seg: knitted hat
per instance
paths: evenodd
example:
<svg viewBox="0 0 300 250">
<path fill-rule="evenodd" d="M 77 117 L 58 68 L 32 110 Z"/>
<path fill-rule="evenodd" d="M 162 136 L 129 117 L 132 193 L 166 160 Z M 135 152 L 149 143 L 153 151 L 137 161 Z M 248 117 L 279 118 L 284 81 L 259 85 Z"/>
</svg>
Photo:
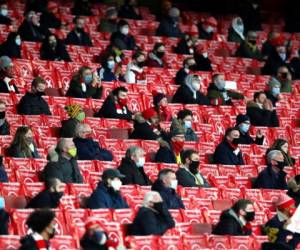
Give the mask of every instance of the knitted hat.
<svg viewBox="0 0 300 250">
<path fill-rule="evenodd" d="M 209 17 L 204 20 L 204 24 L 209 25 L 215 27 L 217 27 L 218 23 L 216 19 L 212 16 Z"/>
<path fill-rule="evenodd" d="M 286 194 L 285 193 L 281 193 L 278 198 L 275 204 L 278 210 L 280 210 L 291 207 L 291 206 L 295 205 L 295 203 L 294 199 L 290 197 Z"/>
<path fill-rule="evenodd" d="M 180 135 L 184 135 L 185 133 L 184 129 L 180 127 L 178 127 L 174 128 L 170 133 L 170 136 L 173 137 Z"/>
<path fill-rule="evenodd" d="M 69 105 L 65 107 L 65 109 L 70 118 L 75 118 L 81 111 L 82 113 L 82 109 L 80 105 L 78 104 L 71 104 L 73 105 Z"/>
<path fill-rule="evenodd" d="M 0 70 L 2 70 L 8 67 L 14 66 L 13 65 L 12 60 L 7 56 L 1 56 L 0 59 Z"/>
<path fill-rule="evenodd" d="M 180 10 L 178 8 L 174 7 L 172 7 L 169 11 L 168 13 L 170 17 L 179 17 L 180 15 Z"/>
<path fill-rule="evenodd" d="M 149 108 L 147 109 L 142 112 L 142 115 L 144 119 L 148 120 L 153 117 L 158 115 L 155 109 L 153 108 Z"/>
<path fill-rule="evenodd" d="M 117 11 L 115 7 L 110 7 L 108 8 L 107 8 L 106 12 L 106 16 L 109 17 L 116 15 L 117 15 Z"/>
<path fill-rule="evenodd" d="M 249 116 L 241 114 L 239 114 L 236 118 L 236 125 L 238 125 L 246 121 L 250 121 L 250 120 Z"/>
<path fill-rule="evenodd" d="M 96 225 L 97 225 L 102 228 L 103 228 L 102 222 L 96 217 L 94 216 L 90 216 L 92 217 L 88 217 L 85 223 L 85 229 L 87 230 Z"/>
<path fill-rule="evenodd" d="M 164 97 L 165 99 L 166 95 L 162 93 L 160 93 L 154 90 L 153 92 L 152 90 L 153 100 L 153 104 L 155 107 L 158 106 L 159 103 Z"/>
<path fill-rule="evenodd" d="M 268 85 L 270 88 L 275 87 L 281 87 L 281 83 L 279 82 L 280 81 L 275 78 L 276 77 L 271 77 L 270 81 L 269 79 Z"/>
</svg>

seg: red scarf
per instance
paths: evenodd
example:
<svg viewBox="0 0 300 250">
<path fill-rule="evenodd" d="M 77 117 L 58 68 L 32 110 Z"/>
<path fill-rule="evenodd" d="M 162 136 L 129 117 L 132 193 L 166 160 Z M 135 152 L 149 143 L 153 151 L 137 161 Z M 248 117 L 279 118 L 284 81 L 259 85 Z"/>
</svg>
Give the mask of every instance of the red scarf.
<svg viewBox="0 0 300 250">
<path fill-rule="evenodd" d="M 252 226 L 250 222 L 247 222 L 242 228 L 243 234 L 245 235 L 250 233 L 248 232 L 252 232 Z"/>
<path fill-rule="evenodd" d="M 232 142 L 227 140 L 228 143 L 233 150 L 234 152 L 237 148 L 238 150 L 238 145 L 233 144 Z"/>
<path fill-rule="evenodd" d="M 136 83 L 139 83 L 140 81 L 144 81 L 146 80 L 146 76 L 144 72 L 145 71 L 140 72 L 136 70 L 132 69 L 131 70 L 135 75 Z"/>
<path fill-rule="evenodd" d="M 35 242 L 38 249 L 41 250 L 46 250 L 50 249 L 48 247 L 48 243 L 47 241 L 43 239 L 41 235 L 37 233 L 33 233 L 32 236 Z"/>
<path fill-rule="evenodd" d="M 182 150 L 184 145 L 184 141 L 173 141 L 171 142 L 173 150 L 176 156 L 179 155 L 179 154 Z"/>
</svg>

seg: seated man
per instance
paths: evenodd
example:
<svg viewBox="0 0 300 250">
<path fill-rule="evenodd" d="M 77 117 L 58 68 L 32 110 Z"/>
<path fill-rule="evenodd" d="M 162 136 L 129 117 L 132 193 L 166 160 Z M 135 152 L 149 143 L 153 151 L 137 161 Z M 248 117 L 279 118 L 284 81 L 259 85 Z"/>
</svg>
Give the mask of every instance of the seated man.
<svg viewBox="0 0 300 250">
<path fill-rule="evenodd" d="M 72 138 L 61 138 L 57 145 L 56 151 L 58 155 L 58 162 L 48 162 L 43 171 L 42 176 L 44 180 L 51 178 L 56 178 L 65 183 L 83 183 L 83 178 L 82 176 L 76 160 L 77 150 L 73 141 Z"/>
<path fill-rule="evenodd" d="M 75 145 L 77 149 L 77 152 L 78 160 L 93 160 L 108 161 L 112 161 L 113 159 L 111 152 L 105 149 L 101 148 L 100 147 L 99 143 L 95 141 L 90 137 L 92 133 L 92 130 L 89 124 L 78 123 L 75 129 L 75 137 L 73 140 Z"/>
<path fill-rule="evenodd" d="M 169 143 L 165 145 L 165 143 L 161 143 L 160 147 L 155 156 L 155 162 L 171 163 L 175 163 L 179 164 L 181 163 L 181 159 L 180 154 L 183 148 L 185 139 L 184 136 L 184 130 L 178 128 L 173 130 L 172 130 L 170 134 L 170 138 L 171 138 Z"/>
<path fill-rule="evenodd" d="M 27 205 L 27 208 L 56 208 L 59 206 L 60 198 L 63 196 L 64 192 L 65 186 L 59 179 L 55 178 L 50 178 L 45 181 L 45 189 L 32 198 Z"/>
<path fill-rule="evenodd" d="M 184 59 L 183 63 L 183 67 L 176 73 L 175 82 L 175 84 L 180 85 L 184 85 L 185 83 L 185 79 L 188 75 L 189 74 L 196 69 L 197 65 L 194 58 L 193 57 L 189 57 L 185 59 Z"/>
<path fill-rule="evenodd" d="M 1 56 L 0 59 L 0 93 L 10 93 L 12 92 L 18 94 L 19 92 L 14 80 L 15 75 L 14 72 L 14 65 L 11 59 L 7 56 Z"/>
<path fill-rule="evenodd" d="M 286 181 L 286 177 L 287 173 L 283 171 L 285 166 L 283 154 L 278 150 L 271 150 L 267 155 L 267 167 L 259 173 L 258 177 L 257 178 L 253 184 L 253 188 L 272 189 L 282 189 L 286 190 L 288 189 Z"/>
<path fill-rule="evenodd" d="M 230 209 L 223 211 L 220 217 L 220 220 L 214 229 L 212 233 L 218 235 L 244 236 L 252 234 L 252 230 L 250 222 L 254 220 L 255 216 L 255 212 L 253 204 L 250 200 L 244 199 L 239 199 Z"/>
<path fill-rule="evenodd" d="M 111 118 L 128 120 L 128 121 L 132 120 L 133 116 L 132 112 L 128 109 L 127 104 L 127 96 L 128 90 L 124 87 L 116 87 L 105 100 L 102 106 L 96 115 L 96 117 Z"/>
<path fill-rule="evenodd" d="M 209 40 L 213 40 L 214 37 L 217 32 L 218 24 L 217 20 L 212 16 L 208 16 L 210 17 L 206 17 L 205 19 L 198 23 L 199 40 L 200 39 Z"/>
<path fill-rule="evenodd" d="M 293 86 L 291 85 L 293 84 L 292 77 L 291 73 L 288 67 L 284 66 L 278 68 L 276 78 L 280 83 L 281 86 L 280 91 L 282 93 L 291 93 L 292 91 Z"/>
<path fill-rule="evenodd" d="M 117 170 L 115 169 L 106 169 L 103 173 L 102 177 L 102 181 L 98 183 L 97 188 L 93 192 L 89 198 L 87 202 L 87 207 L 91 209 L 107 208 L 116 209 L 128 208 L 129 206 L 123 198 L 120 193 L 120 189 L 122 185 L 122 183 L 120 179 L 126 177 Z"/>
<path fill-rule="evenodd" d="M 213 164 L 234 165 L 244 165 L 244 162 L 241 150 L 239 149 L 238 144 L 240 133 L 238 129 L 236 128 L 228 128 L 225 133 L 225 135 L 223 141 L 217 146 L 213 155 Z"/>
<path fill-rule="evenodd" d="M 161 196 L 163 200 L 166 204 L 168 209 L 183 209 L 185 208 L 183 203 L 179 195 L 176 193 L 177 189 L 178 182 L 176 178 L 175 172 L 171 169 L 165 168 L 161 170 L 160 169 L 157 180 L 154 182 L 151 189 L 158 192 Z"/>
<path fill-rule="evenodd" d="M 51 113 L 48 104 L 41 96 L 45 95 L 46 83 L 44 79 L 40 77 L 36 77 L 32 82 L 31 87 L 31 92 L 27 92 L 21 99 L 18 105 L 18 113 L 24 115 L 51 115 Z"/>
<path fill-rule="evenodd" d="M 154 191 L 146 193 L 142 207 L 139 209 L 133 222 L 128 228 L 128 235 L 162 235 L 169 229 L 175 227 L 175 223 L 172 217 L 167 208 L 167 207 L 159 193 Z"/>
<path fill-rule="evenodd" d="M 278 103 L 281 99 L 283 97 L 279 94 L 281 94 L 281 83 L 276 78 L 272 77 L 271 78 L 268 83 L 267 90 L 266 89 L 265 93 L 267 97 L 272 103 L 272 104 L 275 108 L 277 101 Z"/>
<path fill-rule="evenodd" d="M 212 78 L 213 81 L 209 86 L 207 90 L 207 95 L 210 100 L 210 104 L 218 106 L 219 105 L 233 105 L 232 99 L 237 99 L 239 100 L 244 99 L 244 96 L 240 93 L 228 90 L 225 89 L 225 76 L 222 74 L 214 74 Z"/>
<path fill-rule="evenodd" d="M 278 127 L 279 126 L 279 122 L 278 117 L 276 111 L 273 106 L 271 101 L 267 99 L 266 94 L 262 91 L 260 92 L 256 92 L 254 95 L 254 100 L 247 103 L 247 115 L 248 115 L 250 119 L 251 125 L 256 126 L 274 127 Z"/>
<path fill-rule="evenodd" d="M 181 167 L 176 171 L 176 176 L 178 181 L 178 185 L 185 187 L 202 187 L 206 188 L 210 187 L 210 185 L 202 175 L 199 170 L 200 159 L 199 154 L 198 152 L 194 150 L 189 149 L 187 150 L 182 151 L 181 155 L 182 163 Z"/>
<path fill-rule="evenodd" d="M 65 41 L 65 44 L 69 44 L 81 46 L 93 46 L 90 36 L 87 32 L 84 31 L 84 29 L 85 21 L 83 17 L 77 16 L 76 16 L 73 21 L 74 25 L 74 29 L 68 33 L 67 37 Z"/>
<path fill-rule="evenodd" d="M 0 136 L 5 135 L 9 135 L 10 133 L 10 127 L 8 122 L 5 117 L 6 117 L 6 104 L 4 100 L 0 100 Z"/>
<path fill-rule="evenodd" d="M 142 186 L 151 185 L 151 182 L 149 178 L 144 171 L 145 157 L 145 153 L 142 148 L 137 147 L 135 146 L 131 146 L 126 150 L 126 154 L 125 156 L 122 160 L 118 168 L 119 172 L 125 176 L 122 180 L 123 185 L 134 184 L 140 185 Z"/>
<path fill-rule="evenodd" d="M 240 45 L 235 54 L 235 56 L 245 58 L 249 58 L 258 60 L 262 60 L 263 58 L 263 56 L 260 51 L 257 45 L 257 35 L 255 31 L 248 31 L 246 38 Z"/>
<path fill-rule="evenodd" d="M 238 144 L 253 144 L 262 145 L 264 141 L 264 137 L 260 129 L 258 130 L 257 131 L 255 141 L 249 134 L 250 123 L 250 119 L 247 115 L 239 114 L 236 118 L 236 128 L 238 128 L 240 135 L 238 142 Z"/>
</svg>

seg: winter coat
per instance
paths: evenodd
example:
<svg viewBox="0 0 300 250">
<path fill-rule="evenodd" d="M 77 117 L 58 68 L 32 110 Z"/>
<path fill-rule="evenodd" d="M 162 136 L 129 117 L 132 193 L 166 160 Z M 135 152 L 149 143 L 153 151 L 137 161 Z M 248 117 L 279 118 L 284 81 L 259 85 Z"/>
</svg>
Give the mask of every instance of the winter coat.
<svg viewBox="0 0 300 250">
<path fill-rule="evenodd" d="M 178 23 L 175 23 L 170 17 L 166 17 L 162 19 L 156 31 L 156 36 L 173 37 L 175 37 L 182 38 L 184 35 L 180 29 Z"/>
<path fill-rule="evenodd" d="M 262 145 L 264 141 L 264 136 L 260 137 L 262 138 L 256 137 L 255 140 L 249 135 L 249 132 L 245 133 L 239 130 L 240 132 L 240 136 L 238 140 L 238 143 L 241 144 L 253 144 Z"/>
<path fill-rule="evenodd" d="M 187 78 L 188 73 L 187 73 L 185 68 L 181 68 L 176 74 L 175 79 L 175 84 L 180 85 L 184 85 L 185 81 L 186 76 Z"/>
<path fill-rule="evenodd" d="M 250 47 L 247 41 L 243 41 L 235 53 L 235 56 L 239 57 L 248 58 L 259 60 L 262 60 L 263 58 L 263 56 L 260 51 L 258 47 L 256 46 L 254 50 Z"/>
<path fill-rule="evenodd" d="M 233 165 L 244 165 L 244 161 L 243 158 L 242 153 L 240 150 L 237 155 L 234 152 L 234 150 L 225 138 L 221 143 L 217 146 L 213 155 L 213 162 L 214 164 Z"/>
<path fill-rule="evenodd" d="M 56 50 L 52 50 L 48 44 L 43 43 L 40 49 L 40 57 L 42 60 L 55 61 L 62 61 L 60 60 L 67 61 L 71 61 L 71 59 L 65 46 L 59 42 L 58 43 L 55 49 Z"/>
<path fill-rule="evenodd" d="M 244 98 L 244 96 L 242 94 L 228 90 L 219 90 L 214 83 L 211 83 L 208 88 L 207 91 L 207 96 L 210 100 L 210 103 L 216 105 L 231 105 L 233 104 L 231 99 L 237 99 L 239 100 Z M 228 100 L 225 100 L 224 94 L 226 97 L 226 93 L 228 97 Z"/>
<path fill-rule="evenodd" d="M 0 79 L 0 93 L 10 93 L 10 92 L 4 80 L 2 79 Z M 14 88 L 16 94 L 20 93 L 19 92 L 17 86 L 13 83 L 12 85 Z M 14 81 L 13 79 L 10 81 Z"/>
<path fill-rule="evenodd" d="M 27 208 L 57 208 L 59 204 L 60 198 L 61 197 L 58 197 L 56 192 L 50 192 L 50 191 L 45 189 L 32 198 L 27 205 Z"/>
<path fill-rule="evenodd" d="M 30 23 L 25 19 L 21 25 L 19 26 L 18 33 L 20 34 L 21 38 L 23 41 L 42 42 L 45 37 L 50 34 L 50 32 L 47 28 L 40 25 L 41 26 L 36 26 L 31 23 Z"/>
<path fill-rule="evenodd" d="M 86 90 L 85 92 L 83 91 L 81 83 L 79 81 L 72 79 L 70 83 L 69 89 L 67 91 L 66 95 L 67 97 L 82 98 L 88 98 L 101 99 L 102 95 L 102 92 L 103 88 L 101 87 L 94 87 L 90 84 L 85 84 L 86 88 Z"/>
<path fill-rule="evenodd" d="M 173 103 L 190 104 L 206 105 L 210 105 L 209 99 L 202 93 L 199 91 L 197 91 L 196 98 L 194 98 L 193 93 L 186 85 L 181 85 L 177 90 L 172 100 Z"/>
<path fill-rule="evenodd" d="M 7 154 L 9 157 L 20 158 L 40 158 L 39 154 L 37 150 L 36 146 L 34 146 L 34 151 L 32 152 L 29 148 L 29 151 L 27 152 L 23 151 L 20 147 L 19 145 L 11 145 L 7 150 Z"/>
<path fill-rule="evenodd" d="M 91 39 L 88 33 L 83 30 L 82 30 L 79 32 L 80 36 L 78 36 L 74 29 L 68 33 L 68 34 L 65 41 L 65 44 L 75 45 L 82 46 L 93 46 Z"/>
<path fill-rule="evenodd" d="M 121 50 L 133 50 L 137 49 L 137 46 L 135 40 L 133 36 L 129 34 L 130 35 L 125 35 L 120 32 L 121 31 L 117 31 L 113 33 L 110 38 L 111 43 L 118 47 Z"/>
<path fill-rule="evenodd" d="M 75 130 L 76 126 L 80 123 L 77 119 L 73 118 L 70 118 L 66 120 L 61 121 L 62 125 L 62 126 L 60 130 L 60 137 L 65 138 L 74 138 L 75 136 Z"/>
<path fill-rule="evenodd" d="M 18 105 L 18 113 L 24 115 L 51 115 L 51 113 L 48 104 L 41 96 L 31 93 L 27 92 L 21 99 Z"/>
<path fill-rule="evenodd" d="M 198 172 L 203 181 L 203 185 L 199 186 L 196 182 L 196 176 L 194 175 L 184 167 L 180 167 L 176 172 L 176 177 L 178 181 L 178 185 L 185 187 L 198 187 L 209 188 L 210 186 L 210 185 L 206 180 L 201 174 L 202 173 Z"/>
</svg>

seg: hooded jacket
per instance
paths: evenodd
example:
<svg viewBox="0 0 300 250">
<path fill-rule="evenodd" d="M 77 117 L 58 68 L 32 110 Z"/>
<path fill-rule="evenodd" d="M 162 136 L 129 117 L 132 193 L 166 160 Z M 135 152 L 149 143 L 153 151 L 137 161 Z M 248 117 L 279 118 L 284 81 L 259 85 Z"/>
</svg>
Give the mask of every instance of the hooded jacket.
<svg viewBox="0 0 300 250">
<path fill-rule="evenodd" d="M 46 36 L 50 34 L 50 32 L 47 28 L 40 25 L 41 26 L 37 26 L 30 22 L 29 22 L 25 19 L 21 25 L 19 27 L 18 32 L 20 35 L 23 41 L 42 42 L 42 41 Z"/>
<path fill-rule="evenodd" d="M 42 60 L 57 61 L 62 61 L 60 60 L 67 61 L 71 61 L 71 59 L 65 46 L 59 41 L 57 41 L 57 44 L 54 50 L 49 46 L 48 41 L 44 41 L 40 49 L 40 57 Z"/>
<path fill-rule="evenodd" d="M 18 46 L 15 41 L 16 36 L 11 36 L 11 39 L 9 40 L 10 35 L 9 37 L 8 35 L 8 39 L 0 45 L 0 56 L 7 56 L 11 58 L 21 58 L 21 46 Z"/>
<path fill-rule="evenodd" d="M 102 95 L 102 92 L 103 88 L 101 87 L 94 87 L 90 84 L 85 84 L 86 90 L 87 91 L 83 91 L 82 85 L 80 81 L 73 79 L 72 79 L 70 83 L 69 89 L 67 90 L 66 95 L 67 97 L 82 98 L 88 98 L 101 99 Z"/>
</svg>

